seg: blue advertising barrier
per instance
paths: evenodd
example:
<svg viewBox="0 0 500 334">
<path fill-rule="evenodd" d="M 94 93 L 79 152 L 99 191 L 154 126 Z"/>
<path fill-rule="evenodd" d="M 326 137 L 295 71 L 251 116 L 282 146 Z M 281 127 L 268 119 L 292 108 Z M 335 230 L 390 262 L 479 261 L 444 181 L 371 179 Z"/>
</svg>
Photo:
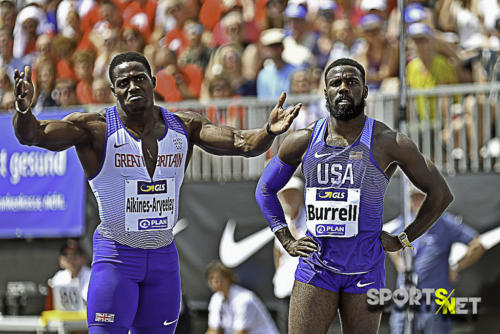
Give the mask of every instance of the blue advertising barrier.
<svg viewBox="0 0 500 334">
<path fill-rule="evenodd" d="M 0 114 L 0 238 L 76 237 L 84 233 L 85 205 L 85 177 L 74 148 L 59 152 L 55 152 L 31 146 L 24 146 L 20 144 L 14 134 L 11 114 Z M 42 112 L 38 117 L 40 119 L 61 119 L 70 112 L 67 111 Z"/>
</svg>

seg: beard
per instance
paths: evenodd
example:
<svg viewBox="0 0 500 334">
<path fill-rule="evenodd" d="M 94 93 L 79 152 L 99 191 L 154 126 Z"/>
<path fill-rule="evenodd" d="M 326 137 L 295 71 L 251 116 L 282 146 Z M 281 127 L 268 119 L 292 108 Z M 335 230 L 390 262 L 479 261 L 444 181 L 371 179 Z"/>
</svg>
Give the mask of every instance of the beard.
<svg viewBox="0 0 500 334">
<path fill-rule="evenodd" d="M 355 106 L 349 105 L 342 105 L 332 104 L 327 96 L 326 101 L 326 107 L 331 116 L 338 120 L 347 121 L 355 118 L 364 112 L 365 107 L 366 103 L 365 102 L 365 98 L 363 98 L 359 104 Z"/>
</svg>

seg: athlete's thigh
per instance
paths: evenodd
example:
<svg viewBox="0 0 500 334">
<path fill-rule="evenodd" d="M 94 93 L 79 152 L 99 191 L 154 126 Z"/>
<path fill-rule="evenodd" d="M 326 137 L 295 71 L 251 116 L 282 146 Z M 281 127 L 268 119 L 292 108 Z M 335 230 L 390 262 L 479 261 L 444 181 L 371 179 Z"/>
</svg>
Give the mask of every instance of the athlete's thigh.
<svg viewBox="0 0 500 334">
<path fill-rule="evenodd" d="M 174 244 L 172 244 L 162 249 L 154 250 L 150 251 L 148 262 L 148 270 L 147 277 L 140 286 L 139 301 L 137 312 L 132 328 L 131 333 L 138 334 L 174 333 L 179 315 L 181 300 L 181 287 L 178 258 L 178 254 Z"/>
<path fill-rule="evenodd" d="M 114 263 L 99 262 L 93 264 L 89 286 L 87 305 L 87 318 L 90 333 L 122 333 L 117 328 L 130 328 L 136 313 L 138 301 L 138 286 L 136 282 L 131 279 Z M 106 327 L 110 331 L 103 331 Z"/>
<path fill-rule="evenodd" d="M 295 280 L 290 302 L 289 327 L 289 334 L 318 334 L 327 333 L 329 327 L 336 315 L 339 300 L 338 293 Z"/>
<path fill-rule="evenodd" d="M 379 307 L 370 306 L 367 301 L 367 297 L 366 293 L 360 294 L 352 294 L 344 292 L 341 292 L 340 296 L 339 311 L 341 319 L 343 332 L 345 334 L 377 334 L 380 323 L 382 311 Z"/>
</svg>

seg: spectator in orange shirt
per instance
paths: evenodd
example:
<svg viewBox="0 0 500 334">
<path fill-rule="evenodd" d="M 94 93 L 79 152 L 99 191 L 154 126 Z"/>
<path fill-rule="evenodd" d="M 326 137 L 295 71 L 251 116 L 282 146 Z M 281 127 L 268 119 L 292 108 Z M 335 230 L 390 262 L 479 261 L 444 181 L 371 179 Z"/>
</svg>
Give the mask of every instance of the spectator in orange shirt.
<svg viewBox="0 0 500 334">
<path fill-rule="evenodd" d="M 184 29 L 184 25 L 188 18 L 189 20 L 189 11 L 186 7 L 186 4 L 181 0 L 165 0 L 165 10 L 167 15 L 175 19 L 176 23 L 175 28 L 167 32 L 164 38 L 163 43 L 164 46 L 172 50 L 176 50 L 178 55 L 183 51 L 189 46 L 189 41 L 186 35 Z"/>
<path fill-rule="evenodd" d="M 90 104 L 95 103 L 92 93 L 93 72 L 94 64 L 94 55 L 92 52 L 85 50 L 75 52 L 72 58 L 74 71 L 78 80 L 76 87 L 76 94 L 79 101 L 83 104 Z"/>
<path fill-rule="evenodd" d="M 154 30 L 155 26 L 155 19 L 157 4 L 158 4 L 157 0 L 137 0 L 130 2 L 123 12 L 123 19 L 124 21 L 123 26 L 126 28 L 133 28 L 140 32 L 145 41 L 149 41 L 149 39 Z"/>
<path fill-rule="evenodd" d="M 56 63 L 57 74 L 57 78 L 61 78 L 70 79 L 76 81 L 76 76 L 73 70 L 72 65 L 71 57 L 76 47 L 76 41 L 66 37 L 59 35 L 53 39 L 52 45 L 52 49 L 54 52 L 54 56 Z"/>
<path fill-rule="evenodd" d="M 163 100 L 167 102 L 175 102 L 187 99 L 197 99 L 200 95 L 201 85 L 203 78 L 203 74 L 199 66 L 192 64 L 187 64 L 181 67 L 178 65 L 175 51 L 169 50 L 167 51 L 170 52 L 170 57 L 176 61 L 170 64 L 156 74 L 157 82 L 155 92 L 160 95 Z"/>
</svg>

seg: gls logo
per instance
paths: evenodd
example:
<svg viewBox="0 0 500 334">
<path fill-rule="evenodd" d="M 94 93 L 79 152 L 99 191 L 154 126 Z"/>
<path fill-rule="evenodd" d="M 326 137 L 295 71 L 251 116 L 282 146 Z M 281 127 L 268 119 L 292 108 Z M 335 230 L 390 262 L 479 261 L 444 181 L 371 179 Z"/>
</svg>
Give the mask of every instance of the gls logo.
<svg viewBox="0 0 500 334">
<path fill-rule="evenodd" d="M 166 180 L 162 180 L 160 181 L 152 182 L 148 182 L 138 181 L 137 186 L 138 187 L 137 192 L 139 195 L 144 194 L 153 194 L 166 193 L 167 191 L 167 185 Z"/>
<path fill-rule="evenodd" d="M 342 189 L 329 188 L 325 189 L 318 189 L 316 195 L 316 200 L 319 201 L 347 201 L 347 189 Z"/>
<path fill-rule="evenodd" d="M 138 222 L 138 229 L 141 230 L 163 229 L 164 229 L 168 227 L 168 223 L 167 218 L 146 218 L 144 219 L 139 219 Z"/>
</svg>

